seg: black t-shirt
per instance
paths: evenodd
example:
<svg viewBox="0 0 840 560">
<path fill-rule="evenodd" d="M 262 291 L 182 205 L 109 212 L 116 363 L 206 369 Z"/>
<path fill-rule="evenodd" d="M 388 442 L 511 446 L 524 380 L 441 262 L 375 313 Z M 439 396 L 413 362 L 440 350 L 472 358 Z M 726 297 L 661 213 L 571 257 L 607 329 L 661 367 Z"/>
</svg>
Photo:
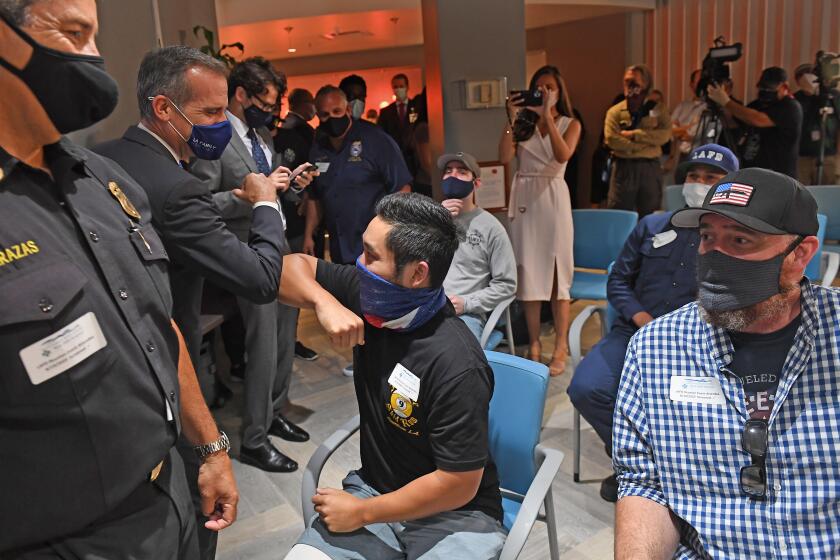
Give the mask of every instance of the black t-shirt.
<svg viewBox="0 0 840 560">
<path fill-rule="evenodd" d="M 448 303 L 423 326 L 407 334 L 373 326 L 365 322 L 365 345 L 354 348 L 354 381 L 361 419 L 361 442 L 362 478 L 381 493 L 395 491 L 416 479 L 438 469 L 455 472 L 468 471 L 485 468 L 477 495 L 460 510 L 479 510 L 498 520 L 502 518 L 501 499 L 497 471 L 488 451 L 488 411 L 494 383 L 493 374 L 476 339 Z M 355 266 L 318 261 L 316 280 L 346 307 L 360 316 L 359 273 Z M 417 395 L 389 384 L 396 368 L 406 377 L 418 379 Z"/>
<path fill-rule="evenodd" d="M 760 167 L 770 169 L 797 178 L 797 163 L 802 124 L 802 108 L 796 100 L 789 96 L 775 102 L 768 104 L 755 100 L 747 106 L 764 113 L 772 120 L 775 126 L 762 128 L 752 127 L 748 129 L 742 155 L 742 167 Z"/>
<path fill-rule="evenodd" d="M 820 108 L 822 104 L 820 97 L 816 95 L 809 95 L 800 90 L 796 92 L 795 97 L 802 108 L 803 115 L 802 132 L 799 154 L 803 156 L 816 157 L 819 153 L 821 133 L 821 126 Z M 828 115 L 826 119 L 825 150 L 825 155 L 834 155 L 837 151 L 837 133 L 840 122 L 840 96 L 832 95 L 828 105 L 834 109 L 833 114 Z"/>
<path fill-rule="evenodd" d="M 769 420 L 785 360 L 793 344 L 796 333 L 801 321 L 798 315 L 791 323 L 779 330 L 771 333 L 764 334 L 729 332 L 734 348 L 734 359 L 728 368 L 740 378 L 744 389 L 747 410 L 751 418 Z"/>
</svg>

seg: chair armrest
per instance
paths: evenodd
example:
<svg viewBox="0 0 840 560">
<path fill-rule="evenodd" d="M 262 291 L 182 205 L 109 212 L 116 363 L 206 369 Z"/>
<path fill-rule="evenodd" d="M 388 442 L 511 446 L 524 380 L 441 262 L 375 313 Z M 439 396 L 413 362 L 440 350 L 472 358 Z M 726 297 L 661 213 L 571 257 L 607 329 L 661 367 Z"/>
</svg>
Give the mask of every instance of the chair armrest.
<svg viewBox="0 0 840 560">
<path fill-rule="evenodd" d="M 521 551 L 539 514 L 540 510 L 563 461 L 564 455 L 561 451 L 537 445 L 535 451 L 536 459 L 540 466 L 523 500 L 515 521 L 508 535 L 499 560 L 515 560 Z"/>
<path fill-rule="evenodd" d="M 826 261 L 825 271 L 822 280 L 821 285 L 825 287 L 831 287 L 838 273 L 838 268 L 840 268 L 840 254 L 832 252 L 824 251 L 823 253 L 823 257 Z"/>
<path fill-rule="evenodd" d="M 356 415 L 327 438 L 316 450 L 307 464 L 303 474 L 301 490 L 301 506 L 304 524 L 305 528 L 315 513 L 311 498 L 315 493 L 321 473 L 326 462 L 337 449 L 360 428 L 360 416 Z"/>
<path fill-rule="evenodd" d="M 507 309 L 514 300 L 516 296 L 512 296 L 498 304 L 491 313 L 486 322 L 479 343 L 480 341 L 481 348 L 484 349 L 489 338 L 496 326 L 501 316 Z"/>
<path fill-rule="evenodd" d="M 582 330 L 585 324 L 592 315 L 597 313 L 600 317 L 602 323 L 606 321 L 606 307 L 595 305 L 589 305 L 580 312 L 571 324 L 569 332 L 569 349 L 573 364 L 577 366 L 582 359 L 581 346 L 581 338 Z"/>
</svg>

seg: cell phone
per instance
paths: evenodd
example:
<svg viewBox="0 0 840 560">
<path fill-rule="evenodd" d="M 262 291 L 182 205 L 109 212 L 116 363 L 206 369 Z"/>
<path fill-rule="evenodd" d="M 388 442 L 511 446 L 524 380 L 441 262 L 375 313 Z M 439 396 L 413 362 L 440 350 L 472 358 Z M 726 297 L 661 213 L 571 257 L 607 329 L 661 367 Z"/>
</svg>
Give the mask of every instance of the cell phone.
<svg viewBox="0 0 840 560">
<path fill-rule="evenodd" d="M 541 106 L 543 102 L 542 91 L 538 90 L 533 91 L 529 90 L 512 90 L 509 96 L 519 95 L 520 97 L 518 105 L 526 107 L 536 107 Z"/>
<path fill-rule="evenodd" d="M 294 181 L 300 174 L 305 172 L 310 173 L 318 170 L 318 166 L 310 164 L 305 167 L 299 167 L 292 172 L 290 176 L 290 181 Z"/>
</svg>

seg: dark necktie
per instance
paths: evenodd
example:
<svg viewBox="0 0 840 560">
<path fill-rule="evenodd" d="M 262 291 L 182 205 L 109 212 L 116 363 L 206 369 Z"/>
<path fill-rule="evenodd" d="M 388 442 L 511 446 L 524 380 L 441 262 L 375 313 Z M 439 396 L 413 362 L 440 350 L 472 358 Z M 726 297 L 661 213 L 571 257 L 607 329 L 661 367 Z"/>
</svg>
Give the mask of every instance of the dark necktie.
<svg viewBox="0 0 840 560">
<path fill-rule="evenodd" d="M 398 113 L 401 124 L 405 121 L 406 113 L 406 107 L 404 103 L 398 103 L 397 110 L 398 108 Z"/>
<path fill-rule="evenodd" d="M 265 175 L 269 175 L 271 171 L 270 167 L 255 130 L 250 128 L 248 135 L 251 141 L 251 153 L 259 172 Z"/>
</svg>

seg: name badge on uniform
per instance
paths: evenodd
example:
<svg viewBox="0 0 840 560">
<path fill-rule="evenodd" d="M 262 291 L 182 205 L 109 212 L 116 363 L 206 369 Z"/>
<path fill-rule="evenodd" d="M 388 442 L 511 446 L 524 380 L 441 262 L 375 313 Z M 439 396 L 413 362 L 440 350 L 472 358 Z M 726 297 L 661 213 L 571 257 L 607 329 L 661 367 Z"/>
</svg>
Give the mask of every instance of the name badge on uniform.
<svg viewBox="0 0 840 560">
<path fill-rule="evenodd" d="M 416 402 L 418 400 L 420 387 L 420 379 L 406 368 L 398 363 L 393 370 L 387 382 L 396 389 L 399 394 Z"/>
<path fill-rule="evenodd" d="M 670 398 L 672 401 L 689 403 L 715 405 L 725 405 L 725 399 L 719 381 L 713 377 L 671 376 L 670 393 Z"/>
<path fill-rule="evenodd" d="M 652 240 L 652 244 L 653 248 L 658 248 L 668 244 L 674 241 L 677 237 L 677 233 L 673 230 L 669 230 L 657 234 L 653 236 Z"/>
<path fill-rule="evenodd" d="M 316 162 L 315 164 L 319 172 L 319 173 L 323 174 L 327 172 L 330 166 L 330 162 Z"/>
<path fill-rule="evenodd" d="M 80 363 L 106 346 L 107 342 L 94 313 L 90 311 L 78 319 L 54 333 L 22 349 L 19 353 L 20 357 L 33 385 L 37 385 L 58 375 Z"/>
</svg>

